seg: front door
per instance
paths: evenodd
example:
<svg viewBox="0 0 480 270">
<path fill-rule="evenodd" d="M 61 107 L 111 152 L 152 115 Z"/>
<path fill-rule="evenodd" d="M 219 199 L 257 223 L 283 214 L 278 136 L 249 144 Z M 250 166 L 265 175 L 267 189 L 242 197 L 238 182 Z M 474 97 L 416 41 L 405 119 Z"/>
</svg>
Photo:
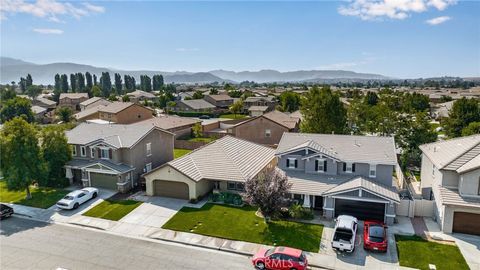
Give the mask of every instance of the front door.
<svg viewBox="0 0 480 270">
<path fill-rule="evenodd" d="M 315 196 L 314 209 L 318 210 L 322 210 L 323 208 L 323 197 L 321 196 Z"/>
</svg>

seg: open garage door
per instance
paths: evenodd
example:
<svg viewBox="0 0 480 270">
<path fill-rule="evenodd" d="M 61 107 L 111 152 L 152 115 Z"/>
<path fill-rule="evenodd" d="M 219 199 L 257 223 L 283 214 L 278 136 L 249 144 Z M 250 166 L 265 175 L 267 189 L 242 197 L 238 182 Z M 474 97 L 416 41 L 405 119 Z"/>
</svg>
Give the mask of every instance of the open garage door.
<svg viewBox="0 0 480 270">
<path fill-rule="evenodd" d="M 469 213 L 463 212 L 454 212 L 453 228 L 452 231 L 458 233 L 463 233 L 467 234 L 480 235 L 480 214 Z"/>
<path fill-rule="evenodd" d="M 385 211 L 385 203 L 379 203 L 359 201 L 351 200 L 339 199 L 335 199 L 335 217 L 342 215 L 349 215 L 355 217 L 360 220 L 373 220 L 384 221 Z"/>
<path fill-rule="evenodd" d="M 154 190 L 154 195 L 157 196 L 171 197 L 175 198 L 188 200 L 189 198 L 189 189 L 187 184 L 186 183 L 170 181 L 156 180 L 153 182 Z"/>
</svg>

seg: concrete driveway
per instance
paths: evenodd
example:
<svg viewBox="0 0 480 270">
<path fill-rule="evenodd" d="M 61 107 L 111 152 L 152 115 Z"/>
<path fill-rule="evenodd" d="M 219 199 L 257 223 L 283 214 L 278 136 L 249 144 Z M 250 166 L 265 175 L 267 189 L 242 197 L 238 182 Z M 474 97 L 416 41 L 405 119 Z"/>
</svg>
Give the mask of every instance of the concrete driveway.
<svg viewBox="0 0 480 270">
<path fill-rule="evenodd" d="M 119 222 L 152 227 L 160 228 L 174 215 L 184 206 L 188 203 L 186 200 L 162 197 L 149 197 L 145 199 L 144 203 L 122 218 Z"/>
<path fill-rule="evenodd" d="M 456 243 L 467 262 L 471 270 L 480 270 L 480 236 L 455 233 L 451 235 L 455 240 Z"/>
</svg>

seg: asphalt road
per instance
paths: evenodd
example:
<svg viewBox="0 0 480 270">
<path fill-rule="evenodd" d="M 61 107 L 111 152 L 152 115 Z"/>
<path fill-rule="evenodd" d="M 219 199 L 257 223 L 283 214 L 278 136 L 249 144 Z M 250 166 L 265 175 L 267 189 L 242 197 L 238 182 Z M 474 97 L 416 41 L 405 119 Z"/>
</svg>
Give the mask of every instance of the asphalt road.
<svg viewBox="0 0 480 270">
<path fill-rule="evenodd" d="M 33 269 L 37 270 L 46 269 L 86 269 L 90 270 L 97 269 L 133 269 L 137 270 L 160 269 L 253 269 L 248 257 L 223 252 L 165 243 L 161 243 L 123 237 L 95 231 L 67 226 L 44 223 L 16 217 L 12 217 L 5 220 L 0 221 L 0 269 L 4 270 L 11 269 Z"/>
</svg>

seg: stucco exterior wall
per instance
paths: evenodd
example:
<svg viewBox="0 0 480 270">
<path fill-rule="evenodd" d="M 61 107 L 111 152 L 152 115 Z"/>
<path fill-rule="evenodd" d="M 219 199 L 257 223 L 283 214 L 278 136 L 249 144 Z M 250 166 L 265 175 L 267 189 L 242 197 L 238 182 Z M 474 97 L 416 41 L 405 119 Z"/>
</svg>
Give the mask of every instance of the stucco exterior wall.
<svg viewBox="0 0 480 270">
<path fill-rule="evenodd" d="M 480 209 L 459 207 L 447 206 L 445 206 L 444 216 L 442 221 L 443 226 L 441 226 L 444 233 L 452 233 L 453 226 L 454 214 L 455 211 L 462 212 L 473 213 L 480 214 Z"/>
<path fill-rule="evenodd" d="M 149 196 L 154 196 L 154 192 L 153 183 L 155 181 L 163 181 L 161 180 L 168 181 L 179 182 L 187 184 L 189 189 L 189 199 L 195 199 L 197 194 L 196 187 L 196 183 L 192 180 L 169 165 L 165 165 L 165 166 L 145 176 L 146 184 L 146 194 Z"/>
<path fill-rule="evenodd" d="M 480 186 L 479 188 L 480 182 L 480 169 L 477 169 L 461 175 L 460 178 L 460 183 L 459 188 L 460 194 L 465 195 L 480 197 Z"/>
<path fill-rule="evenodd" d="M 153 118 L 153 112 L 145 107 L 138 105 L 133 105 L 121 111 L 116 113 L 100 112 L 99 116 L 102 120 L 114 122 L 118 124 L 129 124 L 142 121 L 148 119 Z"/>
</svg>

